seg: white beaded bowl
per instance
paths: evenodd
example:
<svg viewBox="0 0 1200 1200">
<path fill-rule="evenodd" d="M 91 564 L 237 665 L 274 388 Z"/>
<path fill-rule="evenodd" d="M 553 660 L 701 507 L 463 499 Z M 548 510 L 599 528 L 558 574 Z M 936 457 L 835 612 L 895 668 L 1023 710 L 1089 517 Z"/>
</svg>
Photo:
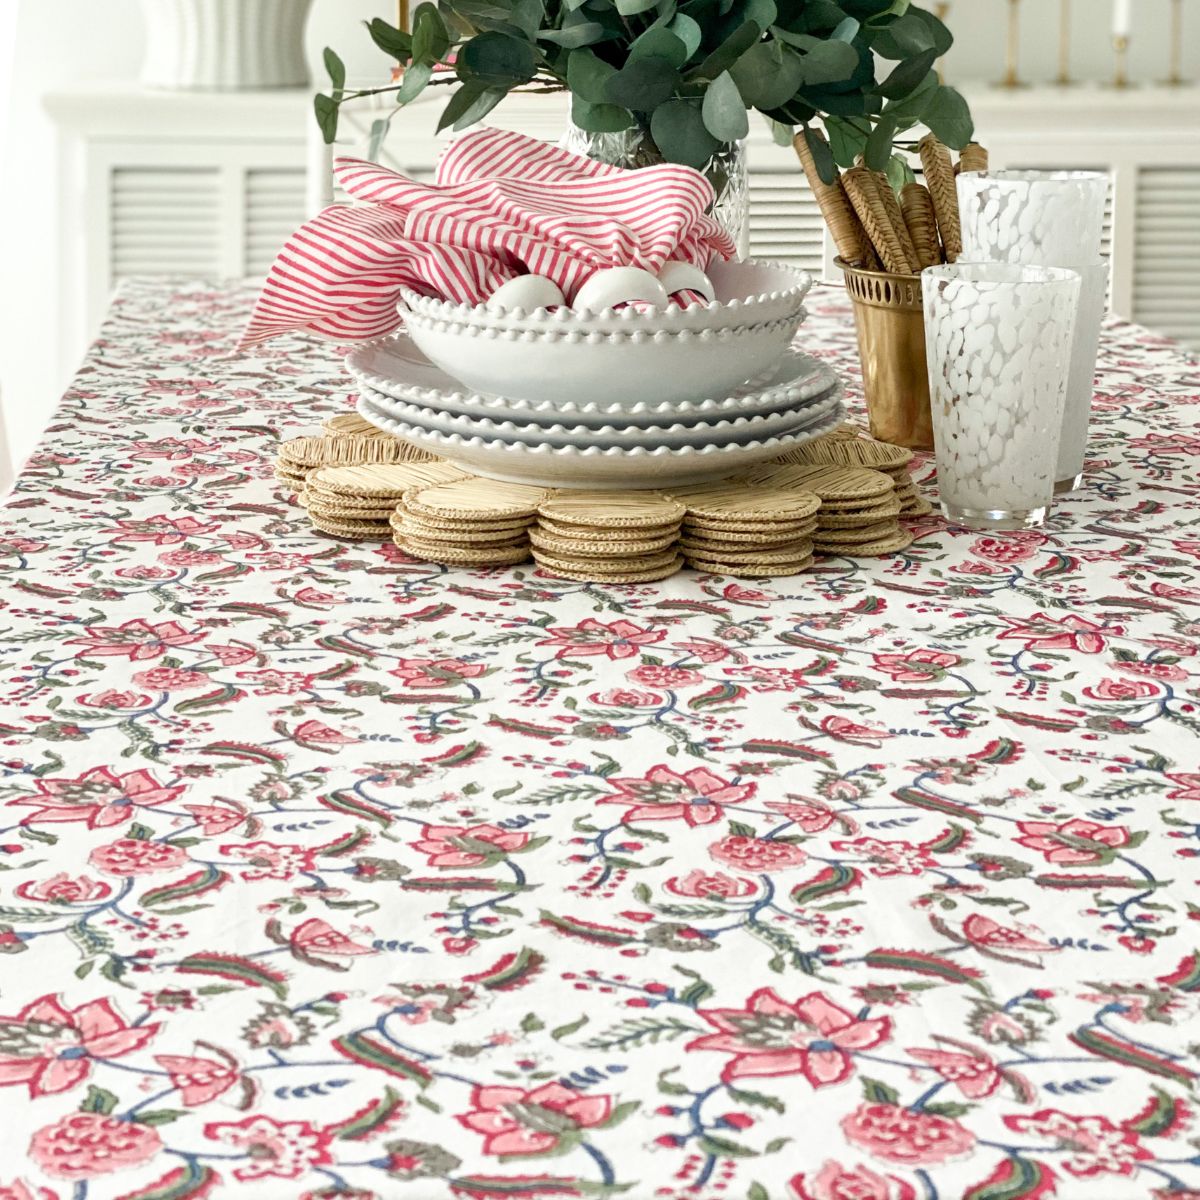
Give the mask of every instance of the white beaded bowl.
<svg viewBox="0 0 1200 1200">
<path fill-rule="evenodd" d="M 813 281 L 807 272 L 784 265 L 749 261 L 710 264 L 709 273 L 717 290 L 717 302 L 649 310 L 631 307 L 578 314 L 569 308 L 493 310 L 483 305 L 456 305 L 401 288 L 401 310 L 409 337 L 432 362 L 476 392 L 534 401 L 569 400 L 576 404 L 680 402 L 727 394 L 746 380 L 768 369 L 783 355 L 803 318 L 803 299 Z"/>
</svg>

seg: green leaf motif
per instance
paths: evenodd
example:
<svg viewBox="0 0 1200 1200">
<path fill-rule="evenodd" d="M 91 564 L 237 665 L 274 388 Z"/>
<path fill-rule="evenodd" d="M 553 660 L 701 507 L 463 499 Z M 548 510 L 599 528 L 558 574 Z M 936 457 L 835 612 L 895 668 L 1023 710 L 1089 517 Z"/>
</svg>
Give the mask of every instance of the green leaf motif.
<svg viewBox="0 0 1200 1200">
<path fill-rule="evenodd" d="M 117 1096 L 112 1092 L 90 1084 L 84 1098 L 80 1105 L 80 1111 L 108 1115 L 114 1111 L 118 1102 Z"/>
<path fill-rule="evenodd" d="M 723 142 L 733 142 L 746 137 L 749 131 L 748 117 L 739 91 L 731 75 L 726 71 L 717 76 L 705 91 L 701 109 L 704 126 L 713 137 Z"/>
</svg>

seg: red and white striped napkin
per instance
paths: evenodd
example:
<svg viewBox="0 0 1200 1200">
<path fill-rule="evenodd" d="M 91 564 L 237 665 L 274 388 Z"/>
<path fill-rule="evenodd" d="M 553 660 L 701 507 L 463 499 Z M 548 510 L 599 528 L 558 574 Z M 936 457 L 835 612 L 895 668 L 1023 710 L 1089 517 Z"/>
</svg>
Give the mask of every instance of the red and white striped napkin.
<svg viewBox="0 0 1200 1200">
<path fill-rule="evenodd" d="M 377 164 L 344 158 L 334 164 L 338 182 L 358 203 L 329 207 L 290 237 L 273 264 L 242 339 L 243 348 L 299 328 L 347 341 L 381 337 L 402 324 L 396 305 L 401 285 L 455 302 L 479 303 L 512 277 L 532 272 L 550 277 L 569 297 L 598 269 L 633 265 L 656 273 L 668 259 L 686 261 L 703 268 L 714 254 L 729 259 L 737 250 L 730 236 L 706 212 L 715 197 L 705 176 L 686 166 L 667 164 L 632 170 L 605 165 L 521 134 L 485 128 L 456 139 L 440 160 L 433 184 L 418 183 Z"/>
</svg>

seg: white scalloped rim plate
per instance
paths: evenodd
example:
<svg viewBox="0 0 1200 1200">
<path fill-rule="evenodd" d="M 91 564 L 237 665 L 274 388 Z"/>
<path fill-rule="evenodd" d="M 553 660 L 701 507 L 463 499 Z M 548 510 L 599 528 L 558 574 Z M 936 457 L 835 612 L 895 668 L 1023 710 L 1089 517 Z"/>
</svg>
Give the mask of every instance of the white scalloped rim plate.
<svg viewBox="0 0 1200 1200">
<path fill-rule="evenodd" d="M 838 380 L 830 366 L 800 351 L 788 350 L 774 368 L 723 398 L 626 406 L 619 402 L 604 404 L 578 404 L 571 401 L 535 401 L 485 395 L 463 390 L 462 385 L 428 360 L 404 332 L 357 346 L 345 359 L 346 369 L 362 387 L 399 401 L 449 413 L 496 420 L 511 419 L 538 425 L 568 424 L 598 426 L 617 424 L 627 426 L 667 425 L 698 420 L 717 420 L 779 412 L 798 407 L 827 392 Z"/>
<path fill-rule="evenodd" d="M 364 396 L 359 397 L 357 411 L 373 424 L 475 473 L 502 481 L 545 486 L 606 489 L 677 486 L 719 479 L 773 458 L 836 428 L 844 420 L 845 409 L 839 400 L 826 420 L 800 432 L 731 446 L 715 445 L 679 448 L 557 447 L 544 442 L 536 444 L 509 443 L 478 437 L 442 434 L 395 420 L 376 409 Z"/>
<path fill-rule="evenodd" d="M 562 447 L 613 446 L 625 448 L 668 446 L 677 447 L 738 444 L 797 432 L 825 418 L 842 399 L 842 387 L 837 383 L 804 405 L 776 412 L 711 421 L 676 422 L 669 425 L 613 425 L 594 426 L 571 424 L 536 425 L 520 420 L 483 418 L 462 414 L 449 414 L 429 407 L 402 402 L 366 387 L 361 392 L 374 410 L 397 421 L 439 433 L 530 444 L 543 442 Z"/>
</svg>

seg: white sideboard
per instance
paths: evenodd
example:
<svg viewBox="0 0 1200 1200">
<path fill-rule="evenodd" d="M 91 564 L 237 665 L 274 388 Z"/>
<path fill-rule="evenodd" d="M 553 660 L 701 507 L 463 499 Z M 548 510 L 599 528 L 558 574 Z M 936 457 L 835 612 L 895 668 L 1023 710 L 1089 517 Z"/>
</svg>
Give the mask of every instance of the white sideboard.
<svg viewBox="0 0 1200 1200">
<path fill-rule="evenodd" d="M 62 355 L 75 359 L 96 325 L 115 279 L 131 273 L 219 276 L 261 275 L 289 230 L 330 196 L 329 153 L 316 134 L 308 91 L 197 95 L 153 93 L 127 86 L 56 94 L 46 102 L 61 134 Z M 1111 216 L 1112 308 L 1200 348 L 1200 88 L 1137 88 L 1123 92 L 1085 85 L 1066 89 L 1042 87 L 1013 92 L 966 87 L 980 133 L 996 164 L 1107 169 L 1112 173 Z M 751 123 L 751 252 L 794 261 L 832 278 L 822 221 L 790 149 L 775 146 L 759 121 Z M 442 99 L 417 102 L 395 119 L 384 149 L 384 161 L 417 176 L 429 174 L 444 139 L 433 133 Z M 549 139 L 559 136 L 565 107 L 558 96 L 513 96 L 490 119 Z M 360 153 L 375 112 L 367 108 L 344 120 L 339 152 Z"/>
</svg>

